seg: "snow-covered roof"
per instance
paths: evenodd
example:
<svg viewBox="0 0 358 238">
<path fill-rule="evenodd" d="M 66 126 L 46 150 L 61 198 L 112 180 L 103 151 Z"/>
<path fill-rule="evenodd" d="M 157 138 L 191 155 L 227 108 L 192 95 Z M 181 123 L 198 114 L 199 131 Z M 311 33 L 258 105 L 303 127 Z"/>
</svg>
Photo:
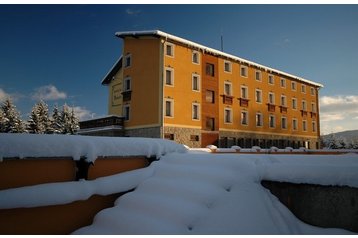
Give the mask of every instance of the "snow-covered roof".
<svg viewBox="0 0 358 238">
<path fill-rule="evenodd" d="M 108 85 L 113 78 L 114 76 L 122 66 L 122 54 L 120 57 L 112 67 L 109 71 L 104 77 L 101 82 L 102 85 Z"/>
<path fill-rule="evenodd" d="M 129 36 L 135 37 L 140 36 L 152 35 L 162 37 L 166 39 L 166 40 L 170 40 L 174 41 L 190 46 L 194 48 L 200 49 L 206 52 L 226 58 L 232 59 L 232 60 L 240 62 L 263 69 L 271 73 L 276 73 L 288 77 L 319 87 L 323 87 L 323 85 L 294 75 L 275 69 L 253 62 L 224 52 L 202 45 L 182 38 L 157 30 L 149 30 L 145 31 L 134 31 L 116 32 L 115 35 L 122 38 Z"/>
</svg>

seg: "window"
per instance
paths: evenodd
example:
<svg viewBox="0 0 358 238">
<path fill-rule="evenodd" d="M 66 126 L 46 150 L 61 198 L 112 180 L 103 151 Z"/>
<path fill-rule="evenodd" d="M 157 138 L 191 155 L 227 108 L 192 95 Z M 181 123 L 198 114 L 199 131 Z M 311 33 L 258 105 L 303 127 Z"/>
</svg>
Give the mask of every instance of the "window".
<svg viewBox="0 0 358 238">
<path fill-rule="evenodd" d="M 244 125 L 248 125 L 248 112 L 246 111 L 242 111 L 241 114 L 241 124 Z"/>
<path fill-rule="evenodd" d="M 174 117 L 174 101 L 171 99 L 165 99 L 165 116 L 168 117 Z"/>
<path fill-rule="evenodd" d="M 281 78 L 280 81 L 280 85 L 282 88 L 286 88 L 286 80 L 283 78 Z"/>
<path fill-rule="evenodd" d="M 301 91 L 302 93 L 306 93 L 306 85 L 301 85 Z"/>
<path fill-rule="evenodd" d="M 305 111 L 307 110 L 306 101 L 304 100 L 302 100 L 302 110 Z"/>
<path fill-rule="evenodd" d="M 167 56 L 174 57 L 174 45 L 170 43 L 166 43 L 165 46 L 165 52 Z"/>
<path fill-rule="evenodd" d="M 307 122 L 308 121 L 304 120 L 303 119 L 302 124 L 303 131 L 307 131 Z"/>
<path fill-rule="evenodd" d="M 292 98 L 292 109 L 296 110 L 297 108 L 297 99 L 296 98 Z"/>
<path fill-rule="evenodd" d="M 232 109 L 228 108 L 225 108 L 224 111 L 224 119 L 225 123 L 232 123 Z"/>
<path fill-rule="evenodd" d="M 262 90 L 256 89 L 255 92 L 255 99 L 256 103 L 262 103 Z"/>
<path fill-rule="evenodd" d="M 262 80 L 262 76 L 261 71 L 256 71 L 255 74 L 255 78 L 257 81 L 261 81 Z"/>
<path fill-rule="evenodd" d="M 315 94 L 315 88 L 313 87 L 310 88 L 311 94 L 313 97 Z"/>
<path fill-rule="evenodd" d="M 192 74 L 192 90 L 195 91 L 200 91 L 200 76 L 196 74 Z"/>
<path fill-rule="evenodd" d="M 192 54 L 192 62 L 195 64 L 199 64 L 199 52 L 195 51 L 193 51 Z"/>
<path fill-rule="evenodd" d="M 190 141 L 199 141 L 199 135 L 190 135 Z"/>
<path fill-rule="evenodd" d="M 166 68 L 165 73 L 165 81 L 166 85 L 170 86 L 174 86 L 174 69 L 172 68 Z"/>
<path fill-rule="evenodd" d="M 231 62 L 227 61 L 224 61 L 224 71 L 227 72 L 231 73 L 232 71 L 232 66 Z"/>
<path fill-rule="evenodd" d="M 270 104 L 274 105 L 275 103 L 275 97 L 274 93 L 270 92 L 269 91 L 268 100 L 269 104 Z"/>
<path fill-rule="evenodd" d="M 213 103 L 215 103 L 215 92 L 211 90 L 206 90 L 206 102 Z"/>
<path fill-rule="evenodd" d="M 246 66 L 241 66 L 240 69 L 240 75 L 243 77 L 248 77 L 248 67 Z"/>
<path fill-rule="evenodd" d="M 285 95 L 281 95 L 281 106 L 282 106 L 286 107 L 287 103 L 286 105 L 286 96 Z"/>
<path fill-rule="evenodd" d="M 312 121 L 312 131 L 315 132 L 316 132 L 317 128 L 316 126 L 316 122 L 314 121 Z"/>
<path fill-rule="evenodd" d="M 246 99 L 248 99 L 248 88 L 244 86 L 241 86 L 241 98 Z"/>
<path fill-rule="evenodd" d="M 268 83 L 272 85 L 274 84 L 274 76 L 273 75 L 269 75 L 268 78 Z"/>
<path fill-rule="evenodd" d="M 311 111 L 314 113 L 316 113 L 317 108 L 316 110 L 316 104 L 315 103 L 311 103 Z"/>
<path fill-rule="evenodd" d="M 276 123 L 275 120 L 275 116 L 274 115 L 270 115 L 269 118 L 269 127 L 271 128 L 275 128 Z"/>
<path fill-rule="evenodd" d="M 195 120 L 199 120 L 199 111 L 200 105 L 197 103 L 193 103 L 192 106 L 192 119 Z"/>
<path fill-rule="evenodd" d="M 292 128 L 295 132 L 298 128 L 298 123 L 297 119 L 294 118 L 292 121 Z"/>
<path fill-rule="evenodd" d="M 123 112 L 124 120 L 127 121 L 130 119 L 130 105 L 126 104 L 128 105 L 124 105 L 123 108 Z"/>
<path fill-rule="evenodd" d="M 170 140 L 174 140 L 174 134 L 169 133 L 165 133 L 164 135 L 164 139 Z"/>
<path fill-rule="evenodd" d="M 225 82 L 224 85 L 224 94 L 230 96 L 232 95 L 232 86 L 231 82 Z"/>
<path fill-rule="evenodd" d="M 286 117 L 282 117 L 281 120 L 281 128 L 283 129 L 287 129 L 287 118 Z"/>
<path fill-rule="evenodd" d="M 123 90 L 124 92 L 131 91 L 131 79 L 130 77 L 126 77 L 124 80 L 124 88 Z"/>
<path fill-rule="evenodd" d="M 206 120 L 206 130 L 216 131 L 215 130 L 215 118 L 207 117 Z"/>
<path fill-rule="evenodd" d="M 124 68 L 126 68 L 131 66 L 131 54 L 127 54 L 124 58 Z"/>
<path fill-rule="evenodd" d="M 214 69 L 214 65 L 209 63 L 206 63 L 206 75 L 210 76 L 214 76 L 215 74 Z"/>
<path fill-rule="evenodd" d="M 262 127 L 263 125 L 263 117 L 261 113 L 256 113 L 256 126 L 258 127 Z"/>
<path fill-rule="evenodd" d="M 296 91 L 296 82 L 291 82 L 291 87 L 292 91 Z"/>
</svg>

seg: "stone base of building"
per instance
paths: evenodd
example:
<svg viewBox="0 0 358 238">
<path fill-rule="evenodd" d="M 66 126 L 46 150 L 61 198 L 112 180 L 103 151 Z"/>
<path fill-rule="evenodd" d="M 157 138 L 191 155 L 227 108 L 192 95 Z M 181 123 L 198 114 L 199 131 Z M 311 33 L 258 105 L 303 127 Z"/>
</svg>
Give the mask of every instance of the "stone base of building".
<svg viewBox="0 0 358 238">
<path fill-rule="evenodd" d="M 146 128 L 142 128 L 130 129 L 125 129 L 125 136 L 130 137 L 138 137 L 155 138 L 161 138 L 161 134 L 162 128 L 160 127 L 150 127 Z"/>
<path fill-rule="evenodd" d="M 186 145 L 192 148 L 197 148 L 201 147 L 201 129 L 197 129 L 180 127 L 164 127 L 163 130 L 163 137 L 166 139 L 174 140 L 175 142 Z"/>
<path fill-rule="evenodd" d="M 243 148 L 250 148 L 253 146 L 258 146 L 262 148 L 269 148 L 273 146 L 278 148 L 282 148 L 291 147 L 295 149 L 302 147 L 306 147 L 308 149 L 319 149 L 320 147 L 319 138 L 314 138 L 298 136 L 289 136 L 279 135 L 263 134 L 255 133 L 239 132 L 223 131 L 219 131 L 219 147 L 224 148 L 229 148 L 234 145 L 239 146 Z"/>
</svg>

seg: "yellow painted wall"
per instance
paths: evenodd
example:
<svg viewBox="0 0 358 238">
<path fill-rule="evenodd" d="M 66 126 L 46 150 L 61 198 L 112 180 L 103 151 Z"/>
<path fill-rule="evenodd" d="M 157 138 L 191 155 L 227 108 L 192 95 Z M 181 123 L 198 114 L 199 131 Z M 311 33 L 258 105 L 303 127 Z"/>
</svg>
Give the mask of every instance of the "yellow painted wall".
<svg viewBox="0 0 358 238">
<path fill-rule="evenodd" d="M 276 74 L 272 74 L 274 77 L 274 85 L 268 84 L 268 75 L 272 73 L 248 65 L 248 78 L 240 76 L 240 63 L 232 61 L 232 72 L 228 73 L 224 71 L 224 59 L 219 58 L 219 95 L 224 94 L 224 82 L 228 81 L 232 83 L 232 90 L 234 98 L 232 105 L 227 105 L 223 103 L 222 97 L 220 97 L 219 111 L 220 115 L 220 129 L 229 130 L 235 130 L 256 132 L 263 132 L 275 134 L 280 134 L 300 136 L 309 136 L 314 137 L 318 135 L 318 116 L 316 122 L 317 127 L 315 132 L 312 131 L 311 102 L 315 102 L 317 108 L 317 90 L 313 97 L 310 91 L 311 85 L 306 84 L 306 94 L 301 93 L 301 82 L 286 77 L 282 77 Z M 240 107 L 239 99 L 241 96 L 241 86 L 248 86 L 248 91 L 249 107 Z M 302 123 L 301 108 L 302 100 L 306 100 L 308 114 L 305 120 L 307 120 L 307 132 L 303 132 L 302 127 Z M 269 112 L 267 104 L 269 91 L 275 93 L 275 112 Z M 230 124 L 224 123 L 224 108 L 232 108 L 233 116 L 233 122 Z M 241 125 L 241 110 L 247 110 L 249 114 L 249 122 L 248 126 Z M 286 114 L 280 112 L 281 95 L 285 95 L 288 109 Z M 256 112 L 262 113 L 263 117 L 263 127 L 256 127 Z M 262 103 L 256 103 L 255 98 L 255 89 L 262 90 Z M 276 119 L 276 126 L 274 129 L 269 127 L 269 114 L 275 115 Z M 286 115 L 287 121 L 287 129 L 281 129 L 281 117 Z M 292 130 L 292 118 L 298 118 L 298 129 L 295 131 Z M 292 109 L 292 97 L 297 98 L 297 110 Z M 256 70 L 261 71 L 261 81 L 255 80 L 255 74 Z M 286 88 L 280 87 L 280 78 L 286 79 Z M 291 80 L 296 81 L 296 91 L 291 90 Z"/>
<path fill-rule="evenodd" d="M 189 127 L 194 127 L 201 128 L 201 120 L 192 120 L 192 103 L 196 102 L 201 104 L 201 87 L 200 92 L 192 91 L 192 74 L 195 73 L 200 75 L 200 80 L 202 80 L 202 73 L 201 64 L 196 64 L 192 63 L 192 54 L 193 50 L 189 48 L 179 45 L 174 45 L 174 57 L 164 56 L 164 71 L 165 67 L 169 67 L 174 68 L 174 86 L 169 86 L 165 85 L 165 77 L 164 80 L 164 99 L 169 97 L 174 99 L 174 118 L 164 117 L 164 123 L 172 125 L 174 124 L 178 126 L 181 125 Z M 199 51 L 200 57 L 200 63 L 202 55 Z"/>
<path fill-rule="evenodd" d="M 108 114 L 111 115 L 115 115 L 122 116 L 122 110 L 123 98 L 121 93 L 123 92 L 123 72 L 122 67 L 115 75 L 113 80 L 109 83 L 108 88 L 109 92 L 108 105 Z"/>
<path fill-rule="evenodd" d="M 149 37 L 142 37 L 138 39 L 129 37 L 124 39 L 123 57 L 124 56 L 131 53 L 132 65 L 129 67 L 123 69 L 123 78 L 130 76 L 131 78 L 131 86 L 132 92 L 130 104 L 130 120 L 125 122 L 125 127 L 127 128 L 145 126 L 158 126 L 160 122 L 159 120 L 160 108 L 159 103 L 160 87 L 159 83 L 161 75 L 160 66 L 160 39 Z"/>
</svg>

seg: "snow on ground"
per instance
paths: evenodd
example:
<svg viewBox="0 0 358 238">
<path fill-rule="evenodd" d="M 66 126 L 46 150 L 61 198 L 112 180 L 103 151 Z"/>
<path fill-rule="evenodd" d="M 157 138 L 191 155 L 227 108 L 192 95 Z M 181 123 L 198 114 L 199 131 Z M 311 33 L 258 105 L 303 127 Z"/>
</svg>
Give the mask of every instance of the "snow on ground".
<svg viewBox="0 0 358 238">
<path fill-rule="evenodd" d="M 127 193 L 116 200 L 114 207 L 103 210 L 95 216 L 93 224 L 75 231 L 74 234 L 352 234 L 342 229 L 327 229 L 310 226 L 300 221 L 266 189 L 259 183 L 265 179 L 277 181 L 331 185 L 346 185 L 358 188 L 358 154 L 327 155 L 239 154 L 208 154 L 207 149 L 189 150 L 166 140 L 147 140 L 135 138 L 122 138 L 115 143 L 111 138 L 61 137 L 61 145 L 50 144 L 53 137 L 45 135 L 43 139 L 35 137 L 28 137 L 37 142 L 26 142 L 24 148 L 17 144 L 10 148 L 6 147 L 18 141 L 10 136 L 4 139 L 1 133 L 0 144 L 0 153 L 2 157 L 25 156 L 39 156 L 43 154 L 54 156 L 65 150 L 67 156 L 74 155 L 65 145 L 69 146 L 76 151 L 77 156 L 87 156 L 92 158 L 105 152 L 125 155 L 142 152 L 147 155 L 158 154 L 166 154 L 146 168 L 101 178 L 95 180 L 46 184 L 10 189 L 0 191 L 0 208 L 32 207 L 68 203 L 73 201 L 86 199 L 94 194 L 104 195 L 127 191 L 136 188 L 133 192 Z M 36 144 L 43 143 L 42 149 Z M 46 150 L 54 154 L 46 154 Z"/>
<path fill-rule="evenodd" d="M 87 161 L 94 162 L 98 156 L 131 156 L 144 155 L 148 157 L 155 156 L 159 157 L 170 152 L 182 152 L 186 151 L 185 147 L 174 142 L 167 140 L 147 138 L 104 137 L 65 135 L 60 135 L 54 134 L 50 135 L 28 134 L 22 134 L 0 133 L 0 162 L 3 158 L 10 157 L 18 157 L 22 158 L 27 157 L 56 157 L 60 156 L 65 157 L 73 157 L 74 160 L 78 160 L 82 157 L 87 157 Z"/>
</svg>

